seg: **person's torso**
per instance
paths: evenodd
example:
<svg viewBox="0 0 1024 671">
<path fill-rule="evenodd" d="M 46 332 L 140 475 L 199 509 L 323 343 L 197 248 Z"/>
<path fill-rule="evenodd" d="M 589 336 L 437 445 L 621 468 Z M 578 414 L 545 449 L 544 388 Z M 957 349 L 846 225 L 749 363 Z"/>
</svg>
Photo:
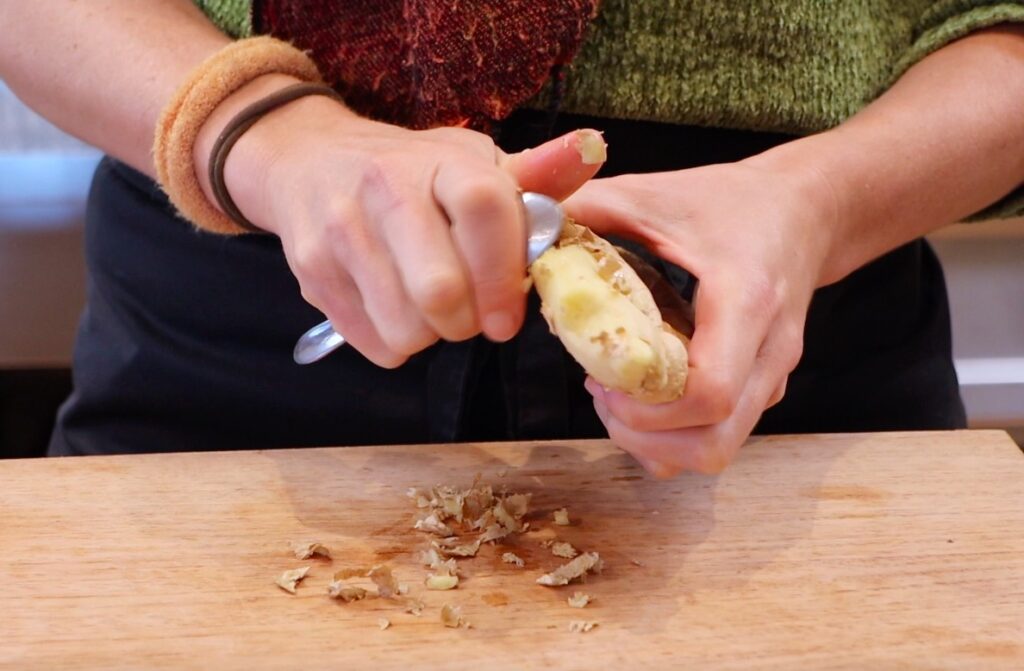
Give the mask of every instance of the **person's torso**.
<svg viewBox="0 0 1024 671">
<path fill-rule="evenodd" d="M 730 0 L 725 2 L 668 0 L 602 0 L 571 66 L 564 71 L 563 111 L 635 120 L 795 133 L 813 132 L 836 125 L 879 95 L 912 60 L 923 55 L 924 45 L 945 23 L 982 2 L 936 3 L 929 0 Z M 303 26 L 298 18 L 305 12 L 331 16 L 323 8 L 339 0 L 194 0 L 214 22 L 230 34 L 243 37 L 255 29 L 275 34 L 278 28 L 262 17 L 273 4 L 274 16 L 291 17 L 294 25 L 280 27 L 285 36 L 305 48 L 328 35 L 342 36 L 350 33 L 321 24 Z M 433 11 L 446 11 L 445 23 L 476 13 L 492 17 L 486 33 L 500 44 L 496 53 L 508 56 L 480 59 L 477 77 L 487 77 L 516 62 L 517 39 L 503 32 L 502 19 L 516 13 L 508 0 L 465 3 L 425 0 L 390 28 L 398 33 L 424 30 L 415 17 Z M 361 14 L 379 17 L 390 2 L 345 2 L 347 20 L 359 27 Z M 550 95 L 550 82 L 543 92 L 522 104 L 531 107 L 545 106 Z M 536 10 L 537 1 L 519 2 L 523 12 Z M 466 43 L 485 31 L 473 26 Z M 549 0 L 555 7 L 580 0 Z M 421 42 L 449 37 L 417 36 Z"/>
</svg>

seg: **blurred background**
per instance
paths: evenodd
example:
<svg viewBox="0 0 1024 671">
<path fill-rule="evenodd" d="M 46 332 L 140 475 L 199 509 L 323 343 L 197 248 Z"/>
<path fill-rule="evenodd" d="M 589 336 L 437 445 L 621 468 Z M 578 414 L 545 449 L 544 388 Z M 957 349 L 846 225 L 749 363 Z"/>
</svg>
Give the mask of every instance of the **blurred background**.
<svg viewBox="0 0 1024 671">
<path fill-rule="evenodd" d="M 82 253 L 82 218 L 92 172 L 101 155 L 98 151 L 58 131 L 22 105 L 0 80 L 0 457 L 36 456 L 43 452 L 57 408 L 71 389 L 70 364 L 75 329 L 85 296 L 85 274 Z M 972 427 L 1007 428 L 1019 443 L 1024 444 L 1024 220 L 953 226 L 931 236 L 946 269 L 952 307 L 956 364 Z"/>
<path fill-rule="evenodd" d="M 84 301 L 85 274 L 82 250 L 82 217 L 92 172 L 101 155 L 98 151 L 63 134 L 23 107 L 0 79 L 0 457 L 35 456 L 45 448 L 56 409 L 71 389 L 69 367 L 76 323 Z"/>
</svg>

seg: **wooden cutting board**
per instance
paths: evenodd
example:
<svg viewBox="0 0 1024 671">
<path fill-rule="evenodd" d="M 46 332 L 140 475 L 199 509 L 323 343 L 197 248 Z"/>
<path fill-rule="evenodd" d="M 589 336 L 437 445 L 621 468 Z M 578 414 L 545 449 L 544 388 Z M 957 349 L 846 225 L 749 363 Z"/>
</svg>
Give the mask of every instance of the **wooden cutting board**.
<svg viewBox="0 0 1024 671">
<path fill-rule="evenodd" d="M 1024 457 L 1002 432 L 951 432 L 754 438 L 724 476 L 654 481 L 607 442 L 474 444 L 0 461 L 0 668 L 430 669 L 748 669 L 1024 669 Z M 486 482 L 534 495 L 532 530 L 511 544 L 527 565 L 519 570 L 498 560 L 505 548 L 488 547 L 462 563 L 465 579 L 454 592 L 425 592 L 416 555 L 427 539 L 410 528 L 416 511 L 404 494 L 409 486 L 468 485 L 478 472 Z M 427 606 L 419 618 L 383 598 L 343 605 L 326 597 L 325 589 L 333 570 L 386 562 Z M 581 586 L 553 589 L 535 585 L 534 578 L 562 562 L 539 544 L 551 534 L 605 558 L 605 572 Z M 318 540 L 333 549 L 334 560 L 297 561 L 289 552 L 289 541 Z M 273 585 L 282 570 L 312 566 L 294 597 Z M 438 620 L 442 603 L 460 605 L 473 628 L 447 629 Z M 578 589 L 595 598 L 584 610 L 569 608 L 565 598 Z M 575 524 L 555 528 L 549 512 L 566 505 Z M 572 619 L 598 622 L 590 633 L 570 633 Z"/>
</svg>

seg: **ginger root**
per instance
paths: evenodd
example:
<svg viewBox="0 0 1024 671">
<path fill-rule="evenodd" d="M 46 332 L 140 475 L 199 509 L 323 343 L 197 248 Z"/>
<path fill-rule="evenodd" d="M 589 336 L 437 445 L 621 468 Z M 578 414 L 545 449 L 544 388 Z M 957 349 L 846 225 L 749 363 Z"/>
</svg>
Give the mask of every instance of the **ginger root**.
<svg viewBox="0 0 1024 671">
<path fill-rule="evenodd" d="M 621 391 L 638 400 L 653 403 L 675 400 L 683 394 L 687 371 L 686 338 L 664 321 L 649 288 L 612 245 L 585 227 L 569 222 L 559 242 L 531 264 L 530 273 L 542 302 L 541 310 L 553 333 L 558 336 L 568 351 L 594 379 L 605 387 Z"/>
</svg>

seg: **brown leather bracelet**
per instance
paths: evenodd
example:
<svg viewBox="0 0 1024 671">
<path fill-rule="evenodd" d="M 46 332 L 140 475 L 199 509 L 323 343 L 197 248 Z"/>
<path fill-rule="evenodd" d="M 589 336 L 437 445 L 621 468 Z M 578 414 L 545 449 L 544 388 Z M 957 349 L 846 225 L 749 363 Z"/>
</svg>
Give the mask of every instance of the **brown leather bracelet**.
<svg viewBox="0 0 1024 671">
<path fill-rule="evenodd" d="M 242 214 L 228 192 L 224 179 L 224 169 L 227 158 L 233 146 L 241 136 L 267 113 L 300 98 L 313 95 L 326 96 L 342 102 L 342 97 L 329 86 L 304 82 L 289 86 L 251 104 L 239 112 L 222 130 L 212 148 L 209 163 L 209 176 L 211 187 L 215 200 L 224 213 L 242 228 L 255 233 L 265 233 Z"/>
</svg>

